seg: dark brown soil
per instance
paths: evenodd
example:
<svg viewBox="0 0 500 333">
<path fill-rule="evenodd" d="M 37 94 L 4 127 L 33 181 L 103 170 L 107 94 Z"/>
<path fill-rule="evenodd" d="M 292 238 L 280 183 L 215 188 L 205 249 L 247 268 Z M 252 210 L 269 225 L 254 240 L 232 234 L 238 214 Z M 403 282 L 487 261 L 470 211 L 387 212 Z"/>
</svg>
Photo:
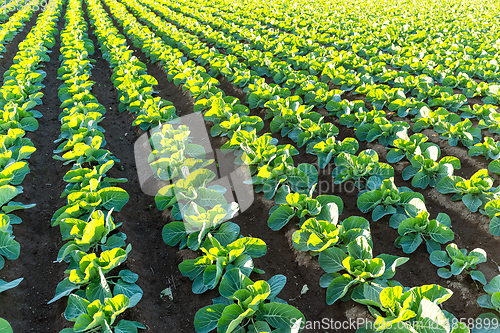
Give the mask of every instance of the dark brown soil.
<svg viewBox="0 0 500 333">
<path fill-rule="evenodd" d="M 107 148 L 121 160 L 109 173 L 111 177 L 126 177 L 129 181 L 121 186 L 130 194 L 130 200 L 120 212 L 114 213 L 115 221 L 124 223 L 120 230 L 128 235 L 127 241 L 133 248 L 124 267 L 140 275 L 138 282 L 145 294 L 137 306 L 125 313 L 124 318 L 141 322 L 153 333 L 174 332 L 194 333 L 193 318 L 197 310 L 211 303 L 211 298 L 218 296 L 216 290 L 195 296 L 191 291 L 191 281 L 180 274 L 177 266 L 184 258 L 192 256 L 188 251 L 179 251 L 164 244 L 161 237 L 162 227 L 171 220 L 167 212 L 157 211 L 153 198 L 144 194 L 139 185 L 133 150 L 134 143 L 144 132 L 132 126 L 133 115 L 118 112 L 118 96 L 110 80 L 111 70 L 99 51 L 92 28 L 88 32 L 97 50 L 92 57 L 97 60 L 91 79 L 97 82 L 92 91 L 107 110 L 102 126 L 106 131 Z M 62 179 L 68 168 L 52 158 L 55 140 L 60 132 L 60 123 L 56 120 L 60 111 L 56 88 L 62 83 L 56 79 L 59 66 L 59 36 L 51 56 L 51 62 L 47 64 L 43 104 L 39 109 L 43 114 L 38 131 L 29 135 L 38 150 L 29 160 L 31 172 L 23 183 L 25 191 L 19 201 L 27 203 L 37 203 L 37 207 L 20 214 L 24 223 L 14 227 L 14 232 L 21 245 L 21 255 L 18 260 L 8 261 L 0 277 L 8 281 L 22 276 L 26 279 L 16 288 L 0 294 L 0 316 L 11 322 L 15 332 L 58 332 L 71 324 L 62 317 L 67 300 L 60 300 L 50 305 L 45 304 L 53 297 L 57 283 L 63 279 L 65 264 L 52 263 L 62 243 L 59 230 L 50 226 L 51 215 L 66 202 L 59 197 L 65 185 Z M 325 300 L 326 290 L 319 287 L 319 279 L 323 273 L 315 259 L 306 253 L 297 252 L 290 243 L 291 235 L 296 228 L 292 223 L 277 233 L 267 227 L 268 210 L 273 204 L 261 195 L 256 195 L 253 206 L 232 221 L 240 225 L 242 235 L 262 238 L 268 245 L 268 255 L 255 260 L 256 266 L 267 271 L 262 276 L 254 275 L 253 279 L 267 279 L 276 274 L 286 275 L 288 282 L 280 297 L 299 308 L 310 321 L 332 320 L 343 321 L 369 317 L 366 308 L 353 302 L 338 302 L 332 306 L 327 306 Z M 410 261 L 398 269 L 395 279 L 408 287 L 436 283 L 454 290 L 454 296 L 444 304 L 444 308 L 460 318 L 473 318 L 483 312 L 475 302 L 481 292 L 467 275 L 444 280 L 436 275 L 437 268 L 430 263 L 424 245 L 411 255 L 405 255 L 393 245 L 398 233 L 388 226 L 388 218 L 372 223 L 374 254 L 386 253 L 409 257 Z M 500 262 L 498 251 L 499 240 L 490 235 L 487 229 L 487 219 L 476 214 L 470 214 L 461 202 L 454 203 L 436 191 L 427 189 L 423 191 L 428 209 L 434 218 L 440 211 L 450 215 L 458 246 L 470 250 L 480 247 L 487 251 L 491 259 Z M 167 81 L 165 73 L 159 66 L 149 63 L 141 50 L 133 49 L 140 60 L 148 64 L 148 74 L 152 75 L 160 82 L 157 88 L 161 97 L 172 101 L 181 115 L 192 112 L 193 101 L 179 88 Z M 345 205 L 341 219 L 356 215 L 370 219 L 370 214 L 361 214 L 356 206 L 357 193 L 352 183 L 333 185 L 331 170 L 320 170 L 321 194 L 335 194 L 341 196 Z M 8 52 L 0 62 L 0 68 L 3 72 L 10 65 L 18 43 L 27 29 L 9 45 Z M 485 164 L 479 159 L 473 159 L 477 164 L 463 160 L 462 172 L 468 176 Z M 221 79 L 221 88 L 227 93 L 244 100 L 241 90 Z M 498 267 L 491 261 L 479 266 L 489 280 L 498 273 Z M 315 163 L 315 158 L 300 148 L 300 154 L 294 158 L 296 163 Z M 361 143 L 360 149 L 372 148 L 378 151 L 384 161 L 386 149 L 376 144 Z M 400 172 L 406 164 L 395 165 L 397 186 L 412 186 L 401 179 Z M 173 289 L 173 301 L 160 295 L 167 286 Z M 353 131 L 340 126 L 340 139 L 354 135 Z M 447 143 L 439 142 L 449 156 L 461 148 L 447 148 Z M 224 140 L 213 139 L 213 146 L 218 149 Z M 292 141 L 276 136 L 283 145 Z M 354 332 L 354 329 L 339 329 L 338 332 Z M 300 295 L 305 284 L 309 289 L 305 294 Z M 62 17 L 58 25 L 60 30 L 64 23 Z M 325 330 L 315 329 L 308 332 L 325 332 Z M 261 110 L 252 113 L 265 116 Z M 268 120 L 264 130 L 270 130 Z M 28 27 L 34 23 L 33 18 Z"/>
</svg>

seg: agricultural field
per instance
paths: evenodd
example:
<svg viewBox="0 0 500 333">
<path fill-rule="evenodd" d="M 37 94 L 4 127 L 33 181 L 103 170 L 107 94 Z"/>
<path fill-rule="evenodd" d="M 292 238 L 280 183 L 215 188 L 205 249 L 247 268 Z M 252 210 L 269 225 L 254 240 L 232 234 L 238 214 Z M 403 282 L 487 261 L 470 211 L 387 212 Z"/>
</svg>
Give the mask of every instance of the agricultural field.
<svg viewBox="0 0 500 333">
<path fill-rule="evenodd" d="M 0 333 L 98 332 L 273 333 L 320 332 L 397 333 L 500 333 L 500 3 L 490 0 L 370 1 L 366 0 L 312 1 L 270 0 L 2 0 L 0 10 Z"/>
</svg>

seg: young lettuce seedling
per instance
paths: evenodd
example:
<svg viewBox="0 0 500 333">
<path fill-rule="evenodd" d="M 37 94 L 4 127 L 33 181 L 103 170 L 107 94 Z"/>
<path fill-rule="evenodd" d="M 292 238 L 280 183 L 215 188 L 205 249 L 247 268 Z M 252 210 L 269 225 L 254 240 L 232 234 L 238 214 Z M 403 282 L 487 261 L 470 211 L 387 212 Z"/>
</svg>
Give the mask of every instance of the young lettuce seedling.
<svg viewBox="0 0 500 333">
<path fill-rule="evenodd" d="M 479 248 L 475 249 L 468 254 L 466 249 L 461 249 L 459 250 L 456 244 L 450 244 L 446 246 L 446 251 L 433 251 L 430 255 L 430 261 L 439 268 L 437 272 L 440 277 L 447 279 L 454 275 L 458 275 L 464 271 L 471 276 L 472 279 L 478 281 L 484 285 L 487 283 L 486 279 L 483 273 L 476 269 L 476 265 L 487 261 L 487 255 L 485 251 Z M 444 268 L 450 265 L 450 268 Z"/>
<path fill-rule="evenodd" d="M 378 176 L 383 179 L 387 179 L 394 176 L 394 168 L 385 163 L 380 163 L 378 155 L 373 149 L 368 149 L 361 152 L 357 156 L 342 152 L 335 158 L 335 163 L 336 167 L 333 171 L 332 174 L 335 184 L 339 184 L 351 179 L 356 181 L 362 179 L 366 180 L 372 176 Z"/>
<path fill-rule="evenodd" d="M 204 243 L 200 248 L 204 255 L 196 259 L 186 260 L 179 264 L 179 269 L 183 275 L 189 277 L 193 281 L 192 291 L 196 294 L 200 294 L 210 289 L 214 289 L 218 284 L 222 276 L 225 269 L 230 270 L 233 268 L 237 268 L 248 277 L 254 271 L 261 271 L 254 269 L 253 258 L 257 258 L 263 256 L 267 251 L 267 245 L 260 239 L 248 237 L 239 238 L 224 246 L 214 237 L 210 233 Z"/>
<path fill-rule="evenodd" d="M 396 286 L 383 288 L 368 288 L 364 290 L 364 294 L 368 301 L 367 305 L 371 314 L 376 318 L 375 322 L 367 322 L 364 327 L 359 328 L 355 333 L 373 333 L 378 332 L 382 333 L 397 332 L 430 333 L 470 333 L 469 327 L 464 323 L 459 322 L 457 318 L 450 313 L 441 309 L 439 305 L 448 299 L 453 295 L 452 291 L 438 285 L 425 285 L 420 287 L 408 288 L 404 288 L 400 286 Z"/>
<path fill-rule="evenodd" d="M 412 199 L 417 198 L 424 201 L 424 198 L 422 194 L 414 192 L 410 189 L 406 187 L 397 187 L 394 182 L 394 178 L 384 179 L 379 176 L 373 176 L 368 179 L 367 186 L 367 190 L 361 191 L 357 201 L 358 208 L 364 213 L 372 211 L 372 217 L 375 222 L 386 215 L 392 215 L 398 213 L 403 213 L 406 206 Z"/>
<path fill-rule="evenodd" d="M 290 193 L 285 196 L 280 195 L 276 200 L 277 205 L 271 208 L 269 213 L 268 226 L 274 231 L 279 230 L 285 226 L 292 218 L 296 216 L 300 218 L 300 223 L 304 223 L 309 218 L 313 217 L 318 220 L 331 221 L 336 222 L 343 209 L 343 203 L 340 197 L 332 195 L 322 195 L 318 196 L 314 199 L 305 194 L 294 193 Z"/>
<path fill-rule="evenodd" d="M 404 253 L 413 253 L 424 240 L 429 253 L 441 249 L 440 244 L 444 244 L 454 239 L 454 234 L 451 228 L 451 220 L 447 214 L 439 213 L 436 219 L 429 219 L 430 215 L 426 209 L 425 203 L 419 198 L 414 198 L 405 206 L 405 214 L 397 214 L 392 216 L 390 220 L 390 226 L 398 230 L 399 236 L 395 242 L 395 246 L 402 249 Z"/>
<path fill-rule="evenodd" d="M 488 294 L 483 295 L 478 298 L 477 302 L 481 307 L 494 310 L 500 313 L 500 275 L 496 275 L 490 282 L 484 286 L 484 291 Z M 500 320 L 495 314 L 490 314 L 493 315 L 492 319 L 496 319 L 499 324 Z"/>
<path fill-rule="evenodd" d="M 461 200 L 471 212 L 476 212 L 480 208 L 484 208 L 486 203 L 495 199 L 499 196 L 500 188 L 493 187 L 493 179 L 488 174 L 488 170 L 482 169 L 473 174 L 469 180 L 458 176 L 448 176 L 442 179 L 437 185 L 437 190 L 443 194 L 454 194 L 451 199 L 455 201 Z"/>
<path fill-rule="evenodd" d="M 395 274 L 396 267 L 405 263 L 409 258 L 395 256 L 382 254 L 373 259 L 372 248 L 368 240 L 363 236 L 359 236 L 348 244 L 346 253 L 341 248 L 333 247 L 321 252 L 319 256 L 319 264 L 326 273 L 320 280 L 320 285 L 327 289 L 326 302 L 330 305 L 340 299 L 345 301 L 351 299 L 356 300 L 355 295 L 363 294 L 362 290 L 368 285 L 379 285 L 384 286 L 399 285 L 397 282 L 389 281 Z M 343 270 L 347 273 L 340 274 Z"/>
<path fill-rule="evenodd" d="M 317 255 L 321 252 L 327 250 L 331 247 L 335 246 L 340 248 L 347 252 L 347 245 L 358 237 L 363 235 L 372 247 L 372 239 L 371 241 L 370 224 L 366 219 L 356 216 L 351 216 L 337 225 L 337 219 L 330 221 L 318 220 L 314 218 L 310 218 L 303 223 L 300 229 L 294 232 L 292 239 L 294 247 L 299 251 L 309 251 L 311 255 Z"/>
</svg>

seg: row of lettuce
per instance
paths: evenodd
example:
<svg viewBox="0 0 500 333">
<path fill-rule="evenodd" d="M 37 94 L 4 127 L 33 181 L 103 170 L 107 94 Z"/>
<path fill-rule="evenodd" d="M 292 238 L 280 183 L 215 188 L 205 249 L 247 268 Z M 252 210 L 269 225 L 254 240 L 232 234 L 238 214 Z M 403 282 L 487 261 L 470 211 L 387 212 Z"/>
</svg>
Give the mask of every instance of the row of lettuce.
<svg viewBox="0 0 500 333">
<path fill-rule="evenodd" d="M 108 150 L 104 148 L 106 144 L 103 128 L 99 125 L 103 120 L 106 109 L 91 92 L 94 82 L 89 80 L 94 60 L 90 58 L 94 51 L 94 46 L 87 33 L 88 27 L 83 15 L 81 0 L 69 0 L 65 16 L 66 24 L 61 33 L 60 59 L 61 63 L 57 77 L 63 81 L 57 92 L 63 110 L 59 116 L 61 123 L 60 135 L 55 142 L 59 144 L 55 152 L 54 158 L 72 166 L 63 178 L 67 185 L 60 197 L 66 197 L 66 205 L 57 210 L 51 220 L 52 227 L 59 226 L 64 243 L 57 256 L 57 262 L 64 262 L 68 264 L 67 275 L 57 286 L 54 298 L 49 303 L 55 302 L 63 297 L 68 296 L 64 318 L 75 324 L 70 328 L 65 328 L 60 332 L 119 332 L 136 333 L 138 328 L 146 329 L 141 323 L 116 318 L 122 313 L 136 305 L 142 297 L 143 292 L 136 282 L 139 276 L 127 269 L 115 270 L 120 264 L 125 264 L 132 245 L 126 243 L 127 236 L 118 230 L 122 223 L 116 223 L 112 216 L 113 212 L 120 211 L 130 198 L 127 192 L 116 185 L 128 181 L 123 178 L 110 178 L 107 174 L 119 160 Z"/>
<path fill-rule="evenodd" d="M 18 258 L 20 254 L 20 245 L 14 238 L 12 226 L 22 222 L 21 218 L 11 213 L 17 210 L 32 208 L 34 204 L 29 205 L 14 201 L 15 197 L 24 192 L 21 184 L 30 171 L 28 160 L 36 150 L 32 141 L 26 137 L 26 132 L 32 132 L 37 130 L 38 126 L 37 118 L 41 117 L 41 113 L 35 110 L 36 106 L 42 104 L 42 99 L 43 94 L 39 91 L 45 86 L 41 83 L 47 74 L 42 70 L 43 62 L 49 62 L 48 52 L 55 44 L 54 35 L 57 31 L 56 25 L 60 12 L 62 1 L 54 0 L 48 6 L 46 11 L 38 17 L 36 24 L 22 42 L 18 45 L 19 50 L 13 59 L 13 64 L 3 75 L 3 84 L 0 89 L 1 133 L 0 163 L 1 167 L 0 203 L 2 211 L 0 215 L 0 269 L 4 267 L 6 259 L 13 260 Z M 24 278 L 19 278 L 10 282 L 0 280 L 0 292 L 16 287 Z M 0 330 L 7 332 L 13 332 L 10 325 L 5 319 L 0 319 Z M 23 15 L 27 15 L 25 11 Z"/>
<path fill-rule="evenodd" d="M 290 212 L 276 229 L 280 228 L 296 215 L 300 216 L 306 228 L 296 235 L 297 247 L 304 246 L 304 239 L 322 220 L 325 228 L 329 227 L 328 232 L 336 229 L 339 207 L 343 205 L 336 196 L 321 196 L 315 199 L 311 198 L 317 177 L 312 166 L 304 165 L 294 168 L 291 156 L 298 151 L 285 146 L 275 146 L 277 142 L 268 135 L 256 135 L 256 131 L 262 129 L 262 120 L 247 116 L 249 110 L 234 98 L 227 96 L 217 87 L 218 81 L 214 78 L 207 75 L 205 69 L 187 61 L 183 65 L 177 50 L 166 55 L 165 48 L 159 48 L 160 40 L 153 37 L 149 29 L 136 23 L 136 19 L 126 12 L 125 7 L 113 1 L 107 1 L 111 12 L 124 28 L 125 33 L 139 45 L 143 45 L 143 51 L 154 61 L 160 61 L 166 69 L 169 78 L 190 91 L 196 102 L 196 111 L 204 111 L 206 119 L 214 122 L 215 134 L 228 135 L 232 140 L 222 148 L 241 150 L 239 154 L 243 163 L 249 164 L 258 190 L 270 189 L 270 198 L 274 197 L 278 204 L 271 212 L 271 216 L 280 210 Z M 406 259 L 385 255 L 386 261 L 381 258 L 371 258 L 371 247 L 367 238 L 360 236 L 339 247 L 345 255 L 340 262 L 346 262 L 360 260 L 363 264 L 371 263 L 372 268 L 378 264 L 378 268 L 369 274 L 356 270 L 352 267 L 353 276 L 349 278 L 334 274 L 343 270 L 350 271 L 345 265 L 326 274 L 322 285 L 329 286 L 328 301 L 332 303 L 347 294 L 351 286 L 361 283 L 362 287 L 357 289 L 357 300 L 363 299 L 359 297 L 364 286 L 363 282 L 369 276 L 373 278 L 385 276 L 376 282 L 390 279 L 396 266 L 403 263 Z M 402 189 L 403 196 L 407 201 L 398 202 L 395 206 L 399 206 L 398 212 L 405 217 L 401 222 L 405 221 L 406 228 L 403 236 L 416 238 L 428 235 L 430 245 L 435 246 L 453 239 L 453 234 L 449 228 L 450 221 L 445 214 L 440 214 L 436 220 L 430 220 L 422 198 L 417 194 Z M 176 193 L 183 193 L 181 197 L 186 198 L 186 191 L 193 191 L 187 185 L 191 180 L 176 187 L 170 186 L 161 190 L 156 199 L 160 209 L 174 206 L 173 210 L 182 214 L 184 206 L 176 202 Z M 127 6 L 142 19 L 147 21 L 162 33 L 165 41 L 169 40 L 162 31 L 161 20 L 146 8 L 132 1 L 126 1 Z M 186 245 L 189 240 L 184 240 L 186 235 L 182 232 L 183 223 L 174 222 L 165 227 L 164 238 L 171 246 L 183 241 Z M 233 130 L 216 125 L 224 122 L 213 113 L 224 112 L 225 119 L 234 117 L 255 120 L 244 126 L 234 126 Z M 350 233 L 351 237 L 357 233 L 366 234 L 368 225 L 360 218 L 346 222 L 347 231 L 357 229 Z M 379 189 L 385 192 L 385 187 L 392 185 L 393 192 L 392 197 L 399 196 L 399 189 L 395 187 L 392 179 L 385 179 L 377 175 L 370 182 L 380 185 Z M 477 263 L 486 260 L 484 251 L 479 249 L 471 254 L 471 265 L 460 270 L 474 268 Z M 332 231 L 331 239 L 315 249 L 325 250 L 338 241 Z M 433 232 L 419 232 L 410 226 L 424 223 Z M 276 161 L 281 172 L 276 172 L 276 180 L 269 177 Z M 486 283 L 483 275 L 478 271 L 472 271 L 470 274 Z M 452 245 L 447 248 L 453 255 L 449 260 L 462 260 L 451 251 L 457 246 Z M 219 221 L 213 217 L 213 223 L 206 223 L 209 227 L 218 227 Z M 333 266 L 334 260 L 329 258 L 323 260 Z M 159 172 L 159 177 L 171 174 L 168 172 Z M 275 226 L 276 219 L 270 218 L 270 224 Z M 435 299 L 428 301 L 438 303 L 448 297 L 439 300 Z M 383 323 L 385 318 L 379 314 L 378 320 Z M 376 260 L 372 263 L 368 262 L 364 263 L 363 260 Z M 253 127 L 254 131 L 249 132 L 244 130 Z M 202 53 L 203 49 L 198 47 L 196 51 Z M 431 288 L 445 289 L 438 286 L 431 286 Z M 315 240 L 313 236 L 311 243 L 313 248 Z M 172 159 L 162 161 L 169 164 Z M 418 304 L 411 305 L 418 310 Z M 305 225 L 306 217 L 311 217 Z M 264 183 L 271 179 L 270 185 Z M 351 244 L 352 254 L 348 251 Z M 339 294 L 339 285 L 343 286 Z M 205 90 L 200 91 L 200 84 Z M 449 314 L 449 320 L 454 320 Z M 355 226 L 348 227 L 350 223 Z M 392 203 L 388 200 L 388 206 Z M 478 258 L 473 260 L 474 255 Z M 261 177 L 257 175 L 262 172 Z"/>
<path fill-rule="evenodd" d="M 286 278 L 279 274 L 266 281 L 262 280 L 254 282 L 247 277 L 253 272 L 264 272 L 254 267 L 253 259 L 264 255 L 267 250 L 266 244 L 260 239 L 241 236 L 239 226 L 231 222 L 221 223 L 234 215 L 239 208 L 235 202 L 228 203 L 224 196 L 228 189 L 220 185 L 204 187 L 215 178 L 215 173 L 206 167 L 213 165 L 213 160 L 205 160 L 198 158 L 205 155 L 203 146 L 190 143 L 190 129 L 185 125 L 175 128 L 167 124 L 156 128 L 150 140 L 154 143 L 155 150 L 150 157 L 152 167 L 163 180 L 175 181 L 169 190 L 172 194 L 179 188 L 187 188 L 200 194 L 199 198 L 191 201 L 182 211 L 177 212 L 185 217 L 186 224 L 174 221 L 172 234 L 164 231 L 164 237 L 172 237 L 170 243 L 174 245 L 181 243 L 181 248 L 188 247 L 193 250 L 201 250 L 204 255 L 194 260 L 186 260 L 179 267 L 182 273 L 193 279 L 193 293 L 202 293 L 218 286 L 221 296 L 214 300 L 214 305 L 200 310 L 195 322 L 197 329 L 208 332 L 216 327 L 220 330 L 233 331 L 244 319 L 251 320 L 254 329 L 286 328 L 291 319 L 304 318 L 298 310 L 276 297 L 286 283 Z M 154 91 L 141 85 L 147 75 L 143 65 L 126 47 L 126 39 L 119 34 L 99 2 L 95 1 L 88 1 L 89 14 L 105 57 L 110 63 L 114 73 L 112 79 L 120 94 L 121 110 L 128 110 L 137 116 L 133 124 L 145 128 L 157 125 L 160 120 L 164 122 L 177 116 L 173 104 L 153 96 Z M 213 220 L 218 221 L 220 228 L 215 232 L 206 223 Z M 153 110 L 148 99 L 160 105 L 166 104 L 162 109 Z M 121 96 L 131 96 L 130 100 L 124 100 Z M 161 112 L 164 108 L 169 112 Z M 193 190 L 193 182 L 197 186 Z"/>
</svg>

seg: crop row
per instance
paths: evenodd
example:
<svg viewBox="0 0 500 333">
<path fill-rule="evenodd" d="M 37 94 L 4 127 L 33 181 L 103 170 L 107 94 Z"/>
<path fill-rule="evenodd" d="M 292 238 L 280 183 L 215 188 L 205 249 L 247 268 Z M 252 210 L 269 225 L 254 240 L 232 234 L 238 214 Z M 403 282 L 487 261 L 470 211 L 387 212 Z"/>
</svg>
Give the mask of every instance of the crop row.
<svg viewBox="0 0 500 333">
<path fill-rule="evenodd" d="M 37 22 L 24 41 L 19 44 L 19 50 L 13 60 L 13 64 L 4 74 L 3 86 L 0 88 L 1 130 L 0 138 L 2 143 L 0 164 L 2 169 L 0 190 L 2 213 L 0 217 L 0 269 L 4 267 L 5 259 L 17 259 L 20 254 L 20 244 L 14 240 L 12 225 L 18 224 L 22 222 L 21 218 L 11 213 L 17 210 L 32 208 L 34 204 L 26 205 L 12 200 L 24 191 L 21 185 L 26 175 L 31 171 L 27 161 L 36 150 L 31 140 L 26 137 L 26 132 L 34 132 L 38 127 L 37 117 L 41 117 L 41 113 L 33 109 L 42 103 L 41 98 L 43 94 L 39 91 L 44 87 L 42 82 L 46 74 L 41 68 L 49 59 L 47 54 L 54 45 L 54 35 L 57 30 L 55 26 L 57 22 L 62 0 L 53 0 L 45 12 L 37 18 Z M 24 278 L 20 278 L 10 282 L 0 280 L 0 292 L 16 287 Z M 0 328 L 6 332 L 12 332 L 10 325 L 6 320 L 0 318 Z"/>
<path fill-rule="evenodd" d="M 59 226 L 64 244 L 58 253 L 57 262 L 65 262 L 70 265 L 65 272 L 69 275 L 58 284 L 54 298 L 49 303 L 54 302 L 65 296 L 69 296 L 64 316 L 69 321 L 74 323 L 74 327 L 64 329 L 60 332 L 83 332 L 92 331 L 133 333 L 144 326 L 137 322 L 122 320 L 116 322 L 117 316 L 138 303 L 142 297 L 143 291 L 136 283 L 138 275 L 124 268 L 115 274 L 110 272 L 125 262 L 131 249 L 131 245 L 126 243 L 126 234 L 117 231 L 121 224 L 114 221 L 112 215 L 113 211 L 120 211 L 130 198 L 127 192 L 116 185 L 128 181 L 122 178 L 111 178 L 106 175 L 119 160 L 105 147 L 104 129 L 98 124 L 104 119 L 105 109 L 91 92 L 94 82 L 89 80 L 93 61 L 90 57 L 94 52 L 94 46 L 87 34 L 87 24 L 83 16 L 81 0 L 70 0 L 66 12 L 66 25 L 61 34 L 61 65 L 58 71 L 59 78 L 63 83 L 57 91 L 63 110 L 59 116 L 61 123 L 61 133 L 55 142 L 59 142 L 54 158 L 72 166 L 63 178 L 67 185 L 60 197 L 67 197 L 67 204 L 56 211 L 51 220 L 52 226 Z"/>
</svg>

